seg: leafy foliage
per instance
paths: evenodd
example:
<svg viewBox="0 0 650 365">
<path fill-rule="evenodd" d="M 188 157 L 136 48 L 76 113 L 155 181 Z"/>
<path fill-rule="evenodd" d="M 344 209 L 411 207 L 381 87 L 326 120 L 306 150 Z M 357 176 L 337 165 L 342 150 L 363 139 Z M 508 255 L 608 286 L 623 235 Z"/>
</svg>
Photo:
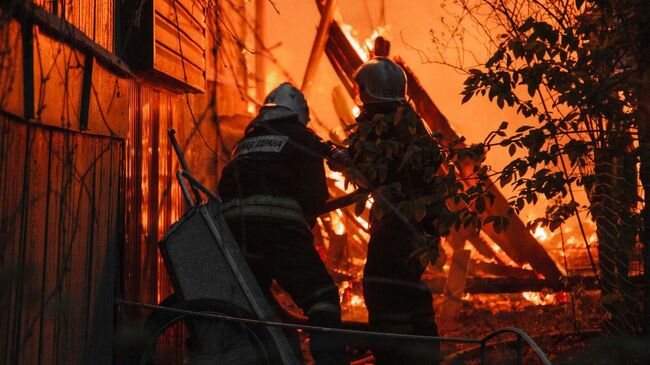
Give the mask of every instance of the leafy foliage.
<svg viewBox="0 0 650 365">
<path fill-rule="evenodd" d="M 462 46 L 468 25 L 485 37 L 489 56 L 474 67 L 454 66 L 467 74 L 462 100 L 464 104 L 476 96 L 486 96 L 500 108 L 511 107 L 531 122 L 511 133 L 495 133 L 485 149 L 505 148 L 513 158 L 500 173 L 497 179 L 502 186 L 512 185 L 517 193 L 511 200 L 513 209 L 518 212 L 528 204 L 535 204 L 541 195 L 549 201 L 545 215 L 530 222 L 530 226 L 542 225 L 554 230 L 581 211 L 587 211 L 597 224 L 604 305 L 610 314 L 609 329 L 628 334 L 634 330 L 628 315 L 633 312 L 629 304 L 635 299 L 625 281 L 628 274 L 629 253 L 641 228 L 637 205 L 640 200 L 636 164 L 641 164 L 640 170 L 645 189 L 650 183 L 650 141 L 648 129 L 650 70 L 647 65 L 650 54 L 650 2 L 643 0 L 578 0 L 574 2 L 557 0 L 457 0 L 460 15 L 455 16 L 457 22 L 449 28 L 450 37 Z M 587 204 L 579 204 L 574 193 L 575 189 L 585 189 L 589 200 Z M 645 209 L 645 225 L 650 229 L 650 210 Z M 589 243 L 582 231 L 585 245 L 589 253 Z M 646 304 L 650 319 L 650 300 Z M 592 258 L 593 271 L 598 271 Z M 445 43 L 433 38 L 440 45 Z"/>
<path fill-rule="evenodd" d="M 370 190 L 374 199 L 373 220 L 379 220 L 389 214 L 400 217 L 411 224 L 416 232 L 425 232 L 435 237 L 448 234 L 451 228 L 472 225 L 478 229 L 481 223 L 477 215 L 485 209 L 484 184 L 477 178 L 478 184 L 467 190 L 456 174 L 461 161 L 471 158 L 477 160 L 483 157 L 483 145 L 464 147 L 461 140 L 444 147 L 440 136 L 427 134 L 420 118 L 409 105 L 403 104 L 394 112 L 387 114 L 376 114 L 371 117 L 364 113 L 349 127 L 350 135 L 345 142 L 348 146 L 353 164 L 346 173 L 347 181 Z M 438 239 L 422 239 L 414 253 L 424 261 L 435 259 L 429 256 L 432 250 L 437 252 Z M 355 210 L 359 215 L 365 206 L 365 201 L 359 201 Z M 446 203 L 452 203 L 454 209 L 450 210 Z M 480 170 L 478 174 L 485 174 L 487 170 Z M 476 210 L 469 210 L 472 205 Z"/>
<path fill-rule="evenodd" d="M 527 204 L 535 204 L 540 195 L 555 203 L 549 205 L 546 216 L 531 223 L 547 226 L 553 230 L 584 207 L 577 204 L 572 189 L 583 188 L 593 194 L 597 181 L 594 166 L 598 157 L 609 158 L 627 150 L 626 158 L 635 158 L 637 152 L 633 147 L 638 121 L 636 109 L 640 87 L 648 76 L 641 68 L 640 38 L 643 31 L 639 11 L 643 6 L 642 0 L 579 0 L 574 3 L 558 1 L 482 1 L 462 0 L 460 4 L 464 13 L 472 13 L 474 17 L 462 17 L 479 21 L 478 14 L 488 14 L 482 27 L 493 46 L 490 57 L 482 65 L 468 69 L 463 93 L 463 104 L 477 95 L 486 96 L 500 108 L 511 107 L 531 123 L 505 135 L 499 133 L 485 148 L 504 147 L 513 158 L 497 178 L 501 186 L 512 184 L 518 195 L 512 199 L 512 205 L 517 213 Z M 493 29 L 501 29 L 501 34 L 494 36 Z M 629 205 L 639 198 L 628 197 Z"/>
</svg>

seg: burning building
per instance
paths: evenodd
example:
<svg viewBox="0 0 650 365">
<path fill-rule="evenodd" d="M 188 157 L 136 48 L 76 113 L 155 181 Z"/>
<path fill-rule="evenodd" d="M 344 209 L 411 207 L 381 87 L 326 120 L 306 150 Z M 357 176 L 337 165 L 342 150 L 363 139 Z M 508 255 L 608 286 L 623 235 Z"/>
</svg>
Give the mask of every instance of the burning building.
<svg viewBox="0 0 650 365">
<path fill-rule="evenodd" d="M 185 209 L 175 175 L 179 167 L 166 136 L 168 128 L 175 129 L 192 170 L 205 185 L 215 190 L 221 168 L 264 94 L 281 80 L 295 81 L 293 50 L 276 46 L 262 14 L 274 14 L 273 2 L 235 0 L 59 1 L 5 1 L 1 7 L 0 140 L 0 282 L 2 317 L 0 359 L 7 363 L 85 363 L 91 359 L 108 364 L 113 357 L 113 333 L 120 316 L 137 316 L 143 313 L 113 305 L 117 297 L 145 303 L 158 303 L 173 292 L 156 244 Z M 446 256 L 426 273 L 433 291 L 445 294 L 442 313 L 453 318 L 465 293 L 519 291 L 532 301 L 552 300 L 536 294 L 542 287 L 560 288 L 560 255 L 556 249 L 557 237 L 543 230 L 531 232 L 516 218 L 505 232 L 460 230 L 445 239 Z M 318 33 L 323 43 L 313 48 L 327 57 L 313 58 L 312 65 L 331 77 L 327 88 L 313 70 L 303 84 L 310 85 L 315 107 L 314 128 L 322 137 L 340 141 L 344 138 L 343 127 L 354 119 L 351 74 L 370 54 L 381 28 L 365 42 L 335 10 L 315 1 L 325 20 Z M 347 319 L 364 320 L 363 300 L 359 286 L 369 234 L 368 209 L 356 216 L 352 208 L 341 208 L 319 218 L 314 232 L 321 255 L 338 282 Z M 429 127 L 452 139 L 458 135 L 406 61 L 397 58 L 409 75 L 409 97 Z M 327 179 L 332 197 L 351 192 L 340 174 L 331 171 Z M 496 201 L 487 213 L 503 214 L 508 208 L 506 197 L 495 188 Z M 313 13 L 314 24 L 302 21 L 301 28 L 310 29 L 319 23 L 320 15 Z M 575 237 L 567 230 L 567 247 L 576 248 Z M 469 165 L 464 177 L 473 175 Z"/>
</svg>

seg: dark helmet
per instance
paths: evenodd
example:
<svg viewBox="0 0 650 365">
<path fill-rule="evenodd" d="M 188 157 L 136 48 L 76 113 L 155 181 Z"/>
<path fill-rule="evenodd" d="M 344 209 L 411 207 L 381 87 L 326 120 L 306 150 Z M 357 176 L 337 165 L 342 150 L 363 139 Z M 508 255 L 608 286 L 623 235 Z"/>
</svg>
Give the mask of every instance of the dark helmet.
<svg viewBox="0 0 650 365">
<path fill-rule="evenodd" d="M 310 121 L 308 104 L 302 92 L 288 82 L 284 82 L 277 87 L 268 94 L 260 111 L 260 120 L 272 119 L 289 115 L 296 115 L 298 120 L 305 125 Z"/>
<path fill-rule="evenodd" d="M 373 57 L 358 68 L 354 75 L 354 79 L 358 87 L 358 95 L 362 103 L 366 104 L 392 102 L 404 102 L 406 98 L 407 79 L 406 74 L 402 68 L 393 61 L 386 57 Z"/>
</svg>

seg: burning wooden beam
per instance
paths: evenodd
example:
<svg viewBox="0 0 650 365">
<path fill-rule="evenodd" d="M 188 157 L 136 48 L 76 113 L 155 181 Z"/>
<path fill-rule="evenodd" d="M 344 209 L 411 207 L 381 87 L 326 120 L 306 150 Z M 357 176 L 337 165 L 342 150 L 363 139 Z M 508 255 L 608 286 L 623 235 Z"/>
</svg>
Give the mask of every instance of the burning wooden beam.
<svg viewBox="0 0 650 365">
<path fill-rule="evenodd" d="M 325 49 L 325 47 L 329 34 L 329 28 L 333 21 L 334 10 L 336 9 L 337 0 L 326 0 L 326 1 L 313 45 L 311 51 L 307 67 L 305 72 L 301 89 L 303 93 L 308 96 L 312 85 L 312 80 L 315 74 L 322 55 Z"/>
<path fill-rule="evenodd" d="M 531 279 L 536 279 L 536 273 L 532 270 L 522 269 L 517 267 L 494 263 L 478 261 L 471 261 L 469 267 L 469 275 L 478 274 L 510 278 Z"/>
<path fill-rule="evenodd" d="M 526 228 L 522 220 L 516 216 L 510 216 L 509 225 L 506 231 L 499 233 L 495 231 L 491 225 L 482 226 L 485 233 L 498 244 L 513 260 L 521 265 L 528 263 L 536 270 L 550 280 L 556 280 L 560 278 L 561 274 L 554 262 L 545 250 Z M 396 61 L 404 68 L 408 76 L 408 91 L 417 111 L 422 117 L 432 130 L 440 132 L 445 139 L 454 140 L 460 136 L 453 128 L 437 107 L 413 72 L 399 56 Z M 506 216 L 510 206 L 506 199 L 493 182 L 489 181 L 490 191 L 495 197 L 494 204 L 487 206 L 483 217 L 495 215 Z M 462 163 L 463 167 L 460 172 L 466 184 L 470 184 L 471 177 L 475 176 L 473 171 L 474 163 L 468 160 L 468 163 Z"/>
</svg>

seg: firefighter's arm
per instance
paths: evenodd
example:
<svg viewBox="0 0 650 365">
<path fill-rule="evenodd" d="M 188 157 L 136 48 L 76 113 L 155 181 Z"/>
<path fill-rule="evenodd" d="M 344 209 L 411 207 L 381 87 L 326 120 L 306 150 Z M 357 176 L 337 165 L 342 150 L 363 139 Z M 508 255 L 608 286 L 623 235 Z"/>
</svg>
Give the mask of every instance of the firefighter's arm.
<svg viewBox="0 0 650 365">
<path fill-rule="evenodd" d="M 306 198 L 303 207 L 305 216 L 310 225 L 315 223 L 315 219 L 322 211 L 329 197 L 327 184 L 323 160 L 327 153 L 325 145 L 317 136 L 310 133 L 304 137 L 304 144 L 307 149 L 300 160 L 300 179 L 301 183 L 299 189 L 301 190 L 300 195 Z"/>
</svg>

